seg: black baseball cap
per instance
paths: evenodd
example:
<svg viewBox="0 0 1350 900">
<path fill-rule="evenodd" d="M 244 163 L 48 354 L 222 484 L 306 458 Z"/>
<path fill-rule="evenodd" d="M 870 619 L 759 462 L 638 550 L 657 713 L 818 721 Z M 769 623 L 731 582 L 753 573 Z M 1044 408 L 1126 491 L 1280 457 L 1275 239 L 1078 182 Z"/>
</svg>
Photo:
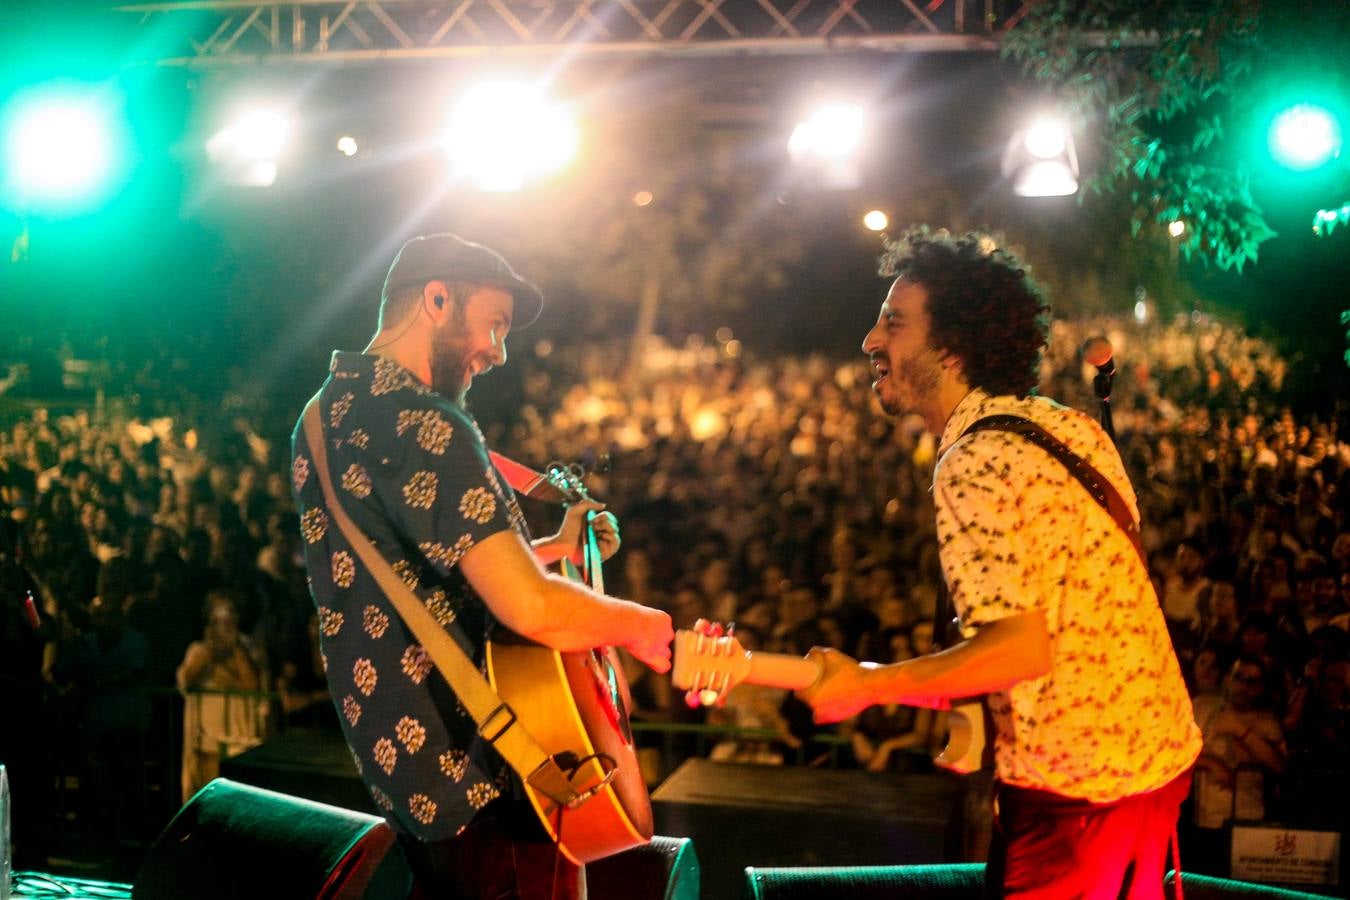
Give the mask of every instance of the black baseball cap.
<svg viewBox="0 0 1350 900">
<path fill-rule="evenodd" d="M 434 280 L 487 285 L 507 290 L 513 295 L 515 306 L 511 328 L 515 330 L 527 327 L 537 319 L 542 309 L 543 295 L 538 287 L 515 272 L 501 255 L 486 246 L 464 240 L 450 232 L 414 237 L 404 244 L 395 258 L 386 276 L 383 291 L 386 298 L 393 290 Z"/>
</svg>

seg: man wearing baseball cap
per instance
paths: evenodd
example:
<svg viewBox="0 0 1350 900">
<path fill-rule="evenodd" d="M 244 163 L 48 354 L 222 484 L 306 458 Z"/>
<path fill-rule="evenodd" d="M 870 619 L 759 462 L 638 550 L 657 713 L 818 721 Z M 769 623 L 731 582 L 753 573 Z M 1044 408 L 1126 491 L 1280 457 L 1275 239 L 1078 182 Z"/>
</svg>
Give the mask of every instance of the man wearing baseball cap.
<svg viewBox="0 0 1350 900">
<path fill-rule="evenodd" d="M 513 492 L 491 463 L 481 432 L 463 402 L 474 379 L 505 363 L 507 333 L 531 324 L 542 310 L 542 293 L 493 250 L 449 233 L 414 237 L 400 249 L 384 280 L 377 332 L 362 353 L 336 351 L 318 399 L 328 473 L 340 506 L 476 664 L 483 665 L 485 642 L 502 628 L 563 652 L 621 645 L 659 673 L 669 669 L 672 626 L 665 613 L 604 595 L 545 571 L 542 566 L 565 557 L 579 560 L 585 519 L 590 512 L 604 558 L 619 548 L 618 522 L 597 503 L 570 506 L 557 534 L 531 542 Z M 293 478 L 328 679 L 348 743 L 376 806 L 400 838 L 422 892 L 427 896 L 478 898 L 584 898 L 585 876 L 548 842 L 511 770 L 478 729 L 334 522 L 320 485 L 302 419 L 293 433 Z"/>
</svg>

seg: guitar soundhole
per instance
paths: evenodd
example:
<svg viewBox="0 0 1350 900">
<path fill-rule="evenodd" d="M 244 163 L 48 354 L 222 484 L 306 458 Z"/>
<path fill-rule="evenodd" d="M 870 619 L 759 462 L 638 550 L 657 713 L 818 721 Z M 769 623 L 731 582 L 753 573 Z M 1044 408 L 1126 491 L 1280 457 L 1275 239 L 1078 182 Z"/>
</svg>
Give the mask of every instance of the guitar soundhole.
<svg viewBox="0 0 1350 900">
<path fill-rule="evenodd" d="M 587 655 L 587 662 L 592 674 L 601 705 L 612 726 L 621 734 L 625 743 L 631 746 L 633 741 L 628 712 L 620 687 L 619 677 L 607 654 L 597 650 L 592 650 Z"/>
</svg>

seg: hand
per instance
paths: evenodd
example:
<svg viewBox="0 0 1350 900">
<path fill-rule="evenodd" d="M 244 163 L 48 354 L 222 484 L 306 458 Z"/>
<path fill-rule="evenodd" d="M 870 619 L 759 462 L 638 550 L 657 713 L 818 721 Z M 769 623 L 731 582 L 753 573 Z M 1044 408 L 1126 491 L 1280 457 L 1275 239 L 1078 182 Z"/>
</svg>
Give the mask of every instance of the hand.
<svg viewBox="0 0 1350 900">
<path fill-rule="evenodd" d="M 870 670 L 864 669 L 856 660 L 835 649 L 815 647 L 807 655 L 821 667 L 821 675 L 811 686 L 797 691 L 796 696 L 814 709 L 814 721 L 818 724 L 832 723 L 851 717 L 875 702 L 867 678 Z"/>
<path fill-rule="evenodd" d="M 889 762 L 890 752 L 889 748 L 883 743 L 873 754 L 866 766 L 866 771 L 873 773 L 883 773 L 887 771 Z"/>
<path fill-rule="evenodd" d="M 669 615 L 663 611 L 634 605 L 639 612 L 641 619 L 639 627 L 631 640 L 624 644 L 625 648 L 637 659 L 660 675 L 670 671 L 672 654 L 671 647 L 674 637 L 672 621 Z"/>
<path fill-rule="evenodd" d="M 562 525 L 551 541 L 559 546 L 562 556 L 581 566 L 583 559 L 583 544 L 587 514 L 596 513 L 591 523 L 597 539 L 602 561 L 607 561 L 617 552 L 621 544 L 618 522 L 613 514 L 605 510 L 604 505 L 593 501 L 581 501 L 567 508 Z"/>
<path fill-rule="evenodd" d="M 726 691 L 718 692 L 710 690 L 689 690 L 684 693 L 684 701 L 690 709 L 698 709 L 704 707 L 721 708 L 725 706 L 728 695 Z M 714 639 L 722 637 L 726 632 L 722 624 L 712 622 L 707 619 L 700 617 L 695 622 L 690 630 L 696 633 Z"/>
</svg>

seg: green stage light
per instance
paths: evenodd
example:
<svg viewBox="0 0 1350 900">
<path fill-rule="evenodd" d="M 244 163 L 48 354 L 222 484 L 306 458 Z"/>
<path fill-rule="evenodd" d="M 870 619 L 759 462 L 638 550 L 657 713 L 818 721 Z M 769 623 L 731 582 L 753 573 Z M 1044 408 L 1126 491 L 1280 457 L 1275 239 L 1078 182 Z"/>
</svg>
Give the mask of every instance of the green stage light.
<svg viewBox="0 0 1350 900">
<path fill-rule="evenodd" d="M 93 91 L 44 88 L 14 99 L 5 117 L 6 195 L 18 208 L 42 212 L 71 211 L 100 204 L 114 190 L 122 159 L 120 121 L 105 97 Z"/>
<path fill-rule="evenodd" d="M 1303 171 L 1318 168 L 1339 155 L 1342 141 L 1340 126 L 1335 116 L 1326 108 L 1310 104 L 1300 104 L 1286 109 L 1276 115 L 1270 127 L 1268 138 L 1269 149 L 1275 161 L 1289 169 Z"/>
</svg>

